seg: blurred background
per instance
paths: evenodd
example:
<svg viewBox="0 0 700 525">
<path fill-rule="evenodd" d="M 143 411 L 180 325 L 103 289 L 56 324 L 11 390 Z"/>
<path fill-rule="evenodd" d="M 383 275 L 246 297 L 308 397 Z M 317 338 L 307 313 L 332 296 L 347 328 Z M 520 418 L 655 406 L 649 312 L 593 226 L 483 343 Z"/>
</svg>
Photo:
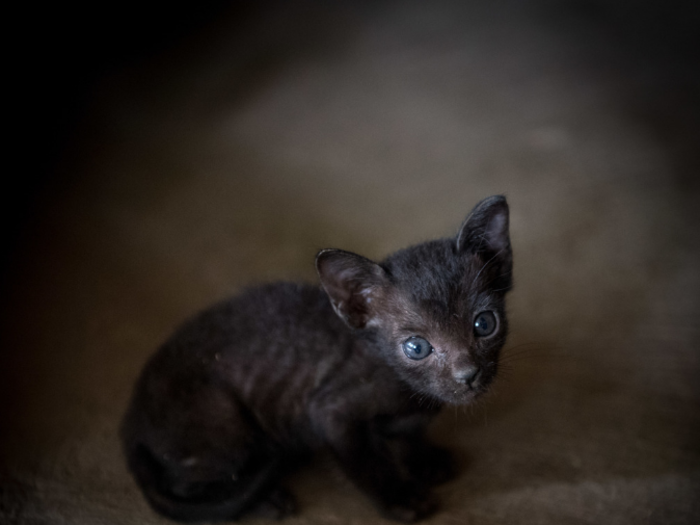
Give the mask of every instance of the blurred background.
<svg viewBox="0 0 700 525">
<path fill-rule="evenodd" d="M 0 345 L 0 522 L 15 524 L 167 523 L 150 511 L 124 467 L 116 432 L 137 374 L 157 346 L 186 316 L 250 284 L 281 279 L 314 281 L 313 258 L 318 249 L 337 246 L 377 259 L 407 244 L 454 234 L 471 207 L 484 196 L 503 192 L 510 202 L 516 285 L 508 303 L 512 330 L 497 387 L 480 406 L 445 410 L 431 430 L 436 441 L 455 451 L 462 475 L 438 489 L 443 508 L 428 524 L 688 524 L 700 522 L 700 176 L 700 3 L 689 1 L 554 0 L 388 1 L 282 1 L 107 2 L 93 6 L 33 3 L 8 9 L 6 20 L 14 32 L 6 51 L 7 159 L 2 195 L 3 241 Z M 324 454 L 288 483 L 300 500 L 300 512 L 289 524 L 352 524 L 385 522 Z"/>
</svg>

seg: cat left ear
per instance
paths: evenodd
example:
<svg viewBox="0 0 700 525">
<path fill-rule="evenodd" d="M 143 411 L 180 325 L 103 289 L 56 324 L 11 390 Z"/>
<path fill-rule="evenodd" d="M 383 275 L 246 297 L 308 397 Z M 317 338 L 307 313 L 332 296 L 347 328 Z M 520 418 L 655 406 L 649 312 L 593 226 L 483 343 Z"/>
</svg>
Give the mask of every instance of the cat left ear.
<svg viewBox="0 0 700 525">
<path fill-rule="evenodd" d="M 509 209 L 505 196 L 497 195 L 486 198 L 477 204 L 464 222 L 456 239 L 457 252 L 471 251 L 477 253 L 507 254 L 510 250 L 509 225 Z"/>
<path fill-rule="evenodd" d="M 471 253 L 477 255 L 484 263 L 482 269 L 487 268 L 484 277 L 488 277 L 489 286 L 493 289 L 505 292 L 512 288 L 512 252 L 509 235 L 509 210 L 505 197 L 497 195 L 485 199 L 478 203 L 464 222 L 455 240 L 457 253 Z"/>
<path fill-rule="evenodd" d="M 374 307 L 372 303 L 381 291 L 386 280 L 385 272 L 381 266 L 370 260 L 350 252 L 333 249 L 319 251 L 316 260 L 316 267 L 323 287 L 330 299 L 335 312 L 352 328 L 363 328 L 372 322 L 374 315 Z"/>
</svg>

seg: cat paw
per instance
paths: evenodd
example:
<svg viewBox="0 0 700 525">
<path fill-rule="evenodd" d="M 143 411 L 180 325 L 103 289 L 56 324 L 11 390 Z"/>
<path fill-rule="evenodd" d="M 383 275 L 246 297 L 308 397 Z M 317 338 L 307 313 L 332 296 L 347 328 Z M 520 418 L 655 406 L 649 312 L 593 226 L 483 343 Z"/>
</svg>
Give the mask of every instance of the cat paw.
<svg viewBox="0 0 700 525">
<path fill-rule="evenodd" d="M 251 509 L 249 513 L 256 516 L 269 519 L 280 520 L 296 513 L 297 509 L 297 505 L 295 497 L 285 489 L 280 487 L 276 487 L 269 492 L 255 507 Z"/>
<path fill-rule="evenodd" d="M 420 483 L 426 486 L 434 486 L 442 484 L 455 478 L 459 473 L 452 455 L 448 450 L 432 446 L 422 451 L 414 456 L 410 466 L 410 470 L 413 477 Z"/>
<path fill-rule="evenodd" d="M 436 511 L 438 507 L 437 501 L 432 494 L 425 492 L 420 495 L 414 494 L 408 499 L 400 503 L 396 503 L 385 506 L 384 513 L 387 518 L 405 523 L 412 523 L 428 517 Z"/>
</svg>

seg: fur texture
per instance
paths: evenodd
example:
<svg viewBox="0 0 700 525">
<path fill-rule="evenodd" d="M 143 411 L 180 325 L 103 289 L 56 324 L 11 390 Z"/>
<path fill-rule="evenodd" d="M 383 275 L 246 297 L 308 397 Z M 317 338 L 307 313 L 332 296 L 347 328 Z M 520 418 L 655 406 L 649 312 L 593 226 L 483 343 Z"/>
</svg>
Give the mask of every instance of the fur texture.
<svg viewBox="0 0 700 525">
<path fill-rule="evenodd" d="M 294 499 L 278 484 L 286 472 L 300 464 L 310 451 L 324 445 L 331 449 L 346 473 L 386 516 L 409 523 L 431 514 L 437 508 L 428 488 L 450 478 L 455 473 L 448 453 L 426 442 L 424 429 L 443 403 L 466 404 L 487 390 L 495 377 L 507 327 L 503 298 L 511 286 L 512 257 L 508 232 L 508 208 L 504 197 L 494 196 L 479 203 L 465 221 L 456 237 L 423 243 L 392 254 L 380 263 L 340 250 L 323 250 L 315 260 L 323 288 L 300 284 L 280 283 L 257 287 L 201 313 L 182 326 L 153 356 L 139 379 L 121 431 L 128 466 L 152 507 L 162 514 L 179 521 L 229 520 L 251 512 L 280 518 L 294 509 Z"/>
</svg>

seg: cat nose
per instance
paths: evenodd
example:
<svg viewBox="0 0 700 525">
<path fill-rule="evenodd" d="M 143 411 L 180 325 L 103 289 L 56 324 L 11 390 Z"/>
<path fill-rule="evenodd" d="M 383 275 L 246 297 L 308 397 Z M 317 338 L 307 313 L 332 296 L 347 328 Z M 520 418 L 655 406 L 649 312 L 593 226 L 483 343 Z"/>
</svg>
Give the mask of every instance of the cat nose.
<svg viewBox="0 0 700 525">
<path fill-rule="evenodd" d="M 480 368 L 475 366 L 471 366 L 454 372 L 454 377 L 457 382 L 462 384 L 471 386 L 477 378 L 480 372 Z"/>
</svg>

